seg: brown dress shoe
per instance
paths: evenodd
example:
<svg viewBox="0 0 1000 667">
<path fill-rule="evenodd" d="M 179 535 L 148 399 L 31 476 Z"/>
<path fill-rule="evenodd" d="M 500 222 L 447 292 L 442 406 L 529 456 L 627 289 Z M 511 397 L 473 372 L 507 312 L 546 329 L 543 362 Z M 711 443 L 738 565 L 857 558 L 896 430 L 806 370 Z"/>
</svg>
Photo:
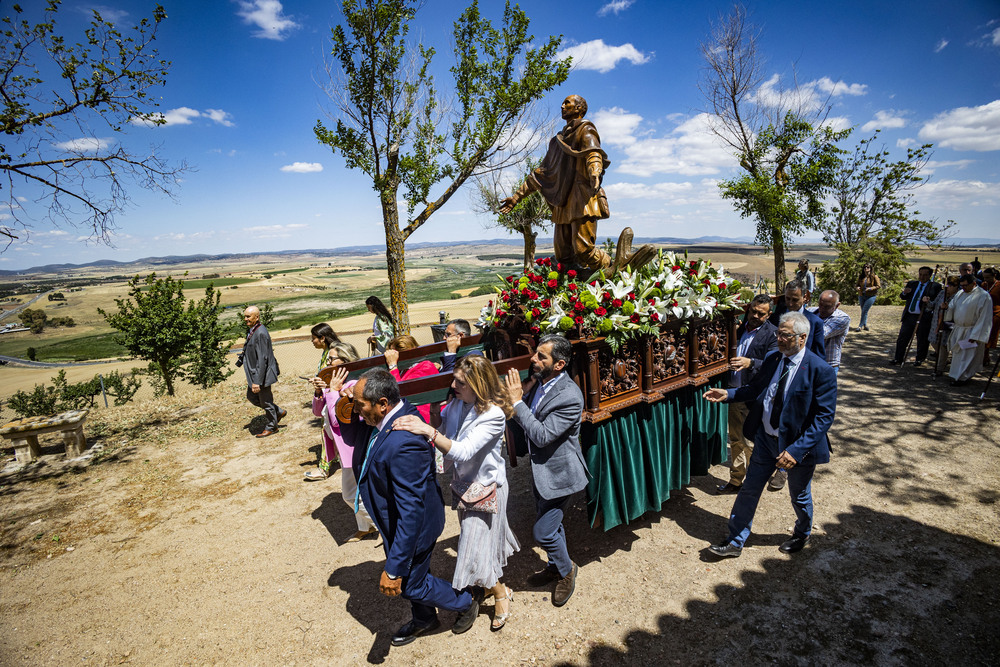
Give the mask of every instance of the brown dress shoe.
<svg viewBox="0 0 1000 667">
<path fill-rule="evenodd" d="M 266 429 L 261 432 L 262 433 L 256 434 L 256 436 L 254 437 L 261 438 L 267 437 L 276 433 L 276 430 L 272 430 Z"/>
<path fill-rule="evenodd" d="M 577 565 L 573 563 L 571 572 L 566 576 L 560 579 L 557 583 L 552 598 L 554 606 L 560 607 L 566 604 L 575 590 L 575 586 L 578 569 Z"/>
<path fill-rule="evenodd" d="M 283 408 L 278 414 L 276 422 L 280 422 L 287 414 L 287 411 Z"/>
</svg>

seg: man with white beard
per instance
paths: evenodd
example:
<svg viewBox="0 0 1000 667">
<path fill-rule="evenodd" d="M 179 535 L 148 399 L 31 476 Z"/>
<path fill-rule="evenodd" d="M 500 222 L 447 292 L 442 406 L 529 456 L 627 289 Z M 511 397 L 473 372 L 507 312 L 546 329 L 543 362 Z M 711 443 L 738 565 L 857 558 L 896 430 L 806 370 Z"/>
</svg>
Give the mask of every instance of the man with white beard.
<svg viewBox="0 0 1000 667">
<path fill-rule="evenodd" d="M 992 299 L 988 293 L 978 287 L 974 276 L 967 274 L 960 277 L 961 290 L 948 305 L 946 319 L 954 321 L 954 326 L 948 346 L 952 351 L 952 360 L 949 372 L 952 386 L 965 385 L 974 374 L 979 371 L 983 363 L 986 344 L 989 338 L 992 321 Z"/>
</svg>

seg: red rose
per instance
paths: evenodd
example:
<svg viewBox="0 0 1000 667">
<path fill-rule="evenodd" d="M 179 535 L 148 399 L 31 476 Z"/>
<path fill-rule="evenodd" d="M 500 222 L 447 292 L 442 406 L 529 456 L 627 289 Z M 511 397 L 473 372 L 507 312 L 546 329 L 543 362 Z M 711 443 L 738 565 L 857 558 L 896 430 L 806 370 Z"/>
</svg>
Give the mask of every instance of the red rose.
<svg viewBox="0 0 1000 667">
<path fill-rule="evenodd" d="M 673 306 L 671 307 L 676 307 L 678 306 L 678 302 L 675 300 L 673 300 L 671 305 Z"/>
<path fill-rule="evenodd" d="M 607 313 L 606 309 L 602 307 L 598 306 L 594 311 L 594 314 L 598 316 L 599 317 L 604 317 Z"/>
<path fill-rule="evenodd" d="M 551 303 L 550 299 L 545 299 L 540 302 L 540 306 L 543 308 L 547 308 L 546 309 L 550 307 Z"/>
<path fill-rule="evenodd" d="M 538 274 L 539 275 L 534 275 L 532 279 L 533 281 L 534 282 L 539 283 L 544 282 L 544 278 L 542 275 Z"/>
<path fill-rule="evenodd" d="M 578 286 L 574 283 L 570 283 L 567 285 L 567 289 L 571 291 L 576 291 L 577 287 Z"/>
<path fill-rule="evenodd" d="M 533 290 L 529 292 L 529 298 L 533 300 L 537 299 L 538 297 L 538 293 Z"/>
<path fill-rule="evenodd" d="M 595 280 L 589 283 L 590 287 L 591 285 L 592 287 L 597 285 L 597 281 Z"/>
<path fill-rule="evenodd" d="M 488 305 L 490 307 L 494 306 L 493 305 L 493 300 L 489 300 Z"/>
<path fill-rule="evenodd" d="M 575 270 L 571 269 L 567 272 L 567 276 L 571 278 L 572 278 L 576 277 L 577 273 Z"/>
<path fill-rule="evenodd" d="M 535 308 L 531 310 L 533 317 L 537 318 L 538 317 L 540 316 L 541 312 L 538 308 Z"/>
<path fill-rule="evenodd" d="M 602 300 L 606 301 L 606 302 L 611 300 L 611 294 L 608 292 L 604 292 L 602 295 Z"/>
<path fill-rule="evenodd" d="M 584 319 L 583 317 L 578 315 L 574 318 L 574 322 L 579 325 L 583 324 L 584 323 Z"/>
<path fill-rule="evenodd" d="M 710 279 L 706 277 L 706 278 L 702 280 L 703 284 L 708 285 L 710 284 Z"/>
<path fill-rule="evenodd" d="M 660 320 L 660 316 L 657 312 L 653 312 L 650 316 L 651 320 L 655 322 L 659 322 Z"/>
<path fill-rule="evenodd" d="M 550 267 L 551 265 L 551 259 L 550 257 L 546 257 L 544 262 L 545 266 Z"/>
<path fill-rule="evenodd" d="M 639 314 L 637 313 L 633 313 L 630 318 L 630 322 L 635 323 L 639 323 L 640 319 L 641 319 Z"/>
<path fill-rule="evenodd" d="M 509 275 L 506 279 L 507 282 L 509 283 L 513 283 L 514 281 L 514 277 L 513 275 Z"/>
<path fill-rule="evenodd" d="M 562 272 L 563 270 L 563 266 L 561 263 L 557 263 L 557 271 Z"/>
<path fill-rule="evenodd" d="M 655 303 L 655 299 L 653 298 L 649 298 L 647 301 L 649 305 L 654 305 Z"/>
<path fill-rule="evenodd" d="M 623 303 L 621 299 L 614 299 L 612 303 L 613 307 L 619 308 L 621 307 Z"/>
<path fill-rule="evenodd" d="M 531 329 L 532 333 L 536 334 L 540 333 L 540 328 L 536 326 L 532 326 Z"/>
<path fill-rule="evenodd" d="M 678 265 L 674 265 L 672 268 L 673 271 L 679 271 L 681 267 Z"/>
<path fill-rule="evenodd" d="M 551 288 L 556 288 L 558 283 L 556 279 L 552 279 L 547 282 L 548 287 Z"/>
<path fill-rule="evenodd" d="M 501 310 L 498 310 L 497 312 L 497 316 L 498 318 L 502 317 L 506 315 L 506 312 Z"/>
<path fill-rule="evenodd" d="M 657 288 L 661 288 L 662 287 L 662 283 L 658 281 L 659 282 L 655 282 L 654 286 Z"/>
<path fill-rule="evenodd" d="M 726 289 L 726 284 L 724 283 L 720 283 L 719 286 L 720 289 Z"/>
<path fill-rule="evenodd" d="M 697 271 L 693 269 L 689 270 L 689 275 L 693 275 L 691 276 L 697 275 Z"/>
<path fill-rule="evenodd" d="M 697 264 L 697 262 L 695 261 L 691 261 L 690 264 L 691 267 L 695 267 Z"/>
<path fill-rule="evenodd" d="M 585 308 L 584 304 L 580 301 L 576 301 L 573 305 L 574 310 L 578 311 L 582 311 L 586 309 Z"/>
<path fill-rule="evenodd" d="M 544 264 L 544 258 L 537 258 L 535 261 L 536 265 L 541 266 Z"/>
<path fill-rule="evenodd" d="M 630 292 L 627 296 L 627 299 L 630 300 L 635 300 L 635 294 Z"/>
</svg>

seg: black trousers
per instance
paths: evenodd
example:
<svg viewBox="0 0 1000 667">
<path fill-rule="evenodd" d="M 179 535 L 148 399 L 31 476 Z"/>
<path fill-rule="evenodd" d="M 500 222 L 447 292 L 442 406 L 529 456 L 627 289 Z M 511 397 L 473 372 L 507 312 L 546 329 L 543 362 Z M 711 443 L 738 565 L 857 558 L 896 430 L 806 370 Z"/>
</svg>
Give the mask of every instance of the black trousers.
<svg viewBox="0 0 1000 667">
<path fill-rule="evenodd" d="M 921 362 L 926 359 L 929 347 L 929 338 L 933 317 L 931 312 L 925 312 L 919 315 L 905 312 L 903 316 L 901 327 L 897 340 L 894 360 L 898 363 L 904 362 L 907 346 L 916 331 L 916 361 Z"/>
<path fill-rule="evenodd" d="M 254 393 L 251 387 L 248 386 L 247 393 L 247 399 L 254 405 L 263 409 L 267 417 L 267 421 L 266 430 L 277 430 L 278 416 L 280 409 L 274 401 L 272 391 L 270 386 L 262 386 L 259 393 Z"/>
</svg>

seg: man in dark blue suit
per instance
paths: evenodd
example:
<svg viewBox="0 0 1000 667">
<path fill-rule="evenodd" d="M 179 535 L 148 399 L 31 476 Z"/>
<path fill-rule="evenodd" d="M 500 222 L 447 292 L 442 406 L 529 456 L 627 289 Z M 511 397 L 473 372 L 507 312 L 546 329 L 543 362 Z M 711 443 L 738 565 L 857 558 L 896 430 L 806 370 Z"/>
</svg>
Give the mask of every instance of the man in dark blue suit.
<svg viewBox="0 0 1000 667">
<path fill-rule="evenodd" d="M 752 402 L 744 428 L 744 434 L 755 442 L 746 478 L 736 498 L 728 525 L 729 533 L 725 541 L 708 549 L 719 558 L 739 556 L 749 535 L 757 505 L 765 484 L 775 468 L 787 469 L 789 491 L 796 518 L 793 536 L 779 547 L 783 553 L 796 553 L 805 546 L 811 533 L 813 514 L 811 481 L 816 465 L 829 462 L 830 450 L 827 432 L 833 421 L 836 407 L 837 383 L 836 373 L 822 357 L 805 348 L 809 330 L 809 321 L 801 313 L 786 313 L 780 320 L 778 334 L 778 353 L 769 355 L 757 376 L 751 383 L 736 389 L 711 388 L 703 397 L 713 402 Z"/>
<path fill-rule="evenodd" d="M 793 279 L 787 283 L 784 292 L 783 299 L 779 299 L 769 318 L 771 323 L 777 327 L 781 316 L 787 312 L 798 312 L 806 316 L 810 326 L 809 334 L 805 347 L 812 351 L 825 360 L 825 338 L 823 322 L 819 317 L 805 308 L 805 285 L 801 280 Z"/>
<path fill-rule="evenodd" d="M 429 572 L 431 554 L 445 523 L 443 498 L 435 477 L 433 449 L 426 439 L 404 430 L 391 430 L 396 417 L 406 414 L 420 416 L 415 407 L 400 398 L 399 388 L 393 377 L 385 369 L 371 369 L 353 386 L 354 411 L 364 419 L 364 425 L 356 419 L 349 424 L 342 424 L 342 432 L 346 441 L 354 446 L 353 468 L 358 484 L 358 499 L 364 503 L 383 538 L 386 561 L 379 585 L 382 593 L 391 597 L 400 595 L 411 602 L 413 618 L 395 633 L 391 643 L 397 647 L 410 643 L 418 636 L 439 628 L 436 608 L 459 612 L 452 630 L 457 634 L 467 631 L 476 618 L 483 595 L 481 587 L 461 593 Z"/>
<path fill-rule="evenodd" d="M 913 365 L 919 367 L 927 357 L 929 349 L 929 338 L 934 319 L 931 305 L 942 289 L 942 284 L 932 281 L 933 273 L 931 267 L 925 266 L 918 269 L 918 280 L 908 281 L 900 295 L 905 303 L 901 318 L 901 326 L 897 339 L 892 365 L 902 365 L 912 339 L 916 334 L 917 344 L 916 358 Z"/>
</svg>

